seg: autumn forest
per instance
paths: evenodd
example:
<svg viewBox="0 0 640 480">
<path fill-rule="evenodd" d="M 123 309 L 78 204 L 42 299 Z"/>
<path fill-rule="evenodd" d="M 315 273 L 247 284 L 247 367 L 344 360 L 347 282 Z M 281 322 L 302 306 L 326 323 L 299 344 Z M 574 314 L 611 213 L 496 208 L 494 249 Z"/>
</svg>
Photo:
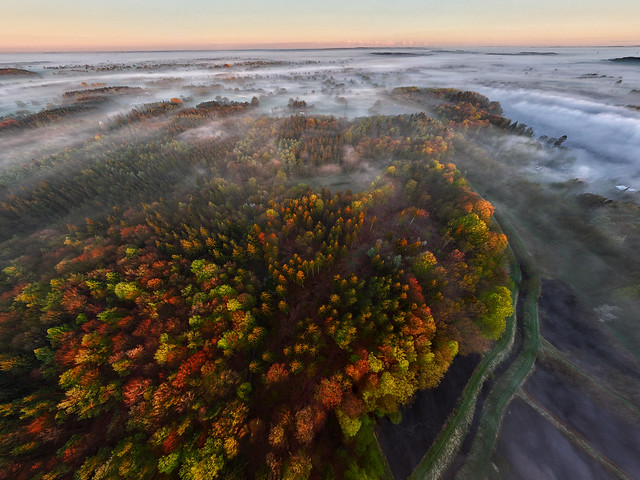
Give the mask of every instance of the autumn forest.
<svg viewBox="0 0 640 480">
<path fill-rule="evenodd" d="M 307 106 L 302 99 L 290 100 L 294 115 L 272 116 L 255 113 L 259 98 L 244 102 L 220 98 L 188 106 L 179 98 L 139 106 L 101 126 L 93 138 L 63 151 L 3 170 L 0 185 L 0 262 L 0 479 L 213 479 L 385 478 L 385 466 L 372 432 L 380 417 L 396 418 L 418 390 L 436 388 L 456 356 L 486 352 L 505 330 L 505 319 L 512 314 L 512 294 L 505 254 L 508 242 L 493 218 L 494 207 L 475 193 L 452 161 L 456 136 L 498 127 L 524 137 L 532 133 L 502 117 L 500 106 L 478 94 L 450 89 L 397 88 L 391 96 L 433 104 L 433 114 L 372 115 L 353 119 L 297 111 Z M 66 92 L 65 105 L 26 116 L 0 118 L 1 137 L 54 125 L 131 94 L 130 88 L 113 86 Z M 215 136 L 190 134 L 213 123 L 222 134 Z"/>
</svg>

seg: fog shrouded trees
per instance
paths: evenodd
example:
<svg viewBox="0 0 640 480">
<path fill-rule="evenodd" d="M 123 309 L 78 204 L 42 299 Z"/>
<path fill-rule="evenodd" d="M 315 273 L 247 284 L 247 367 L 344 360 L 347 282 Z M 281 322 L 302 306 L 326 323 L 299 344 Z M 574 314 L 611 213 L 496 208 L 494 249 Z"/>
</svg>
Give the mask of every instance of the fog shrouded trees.
<svg viewBox="0 0 640 480">
<path fill-rule="evenodd" d="M 331 117 L 249 118 L 230 115 L 251 105 L 208 102 L 190 109 L 173 102 L 116 119 L 128 128 L 156 114 L 170 115 L 157 126 L 161 133 L 150 143 L 130 147 L 103 140 L 111 158 L 8 195 L 2 205 L 2 216 L 20 215 L 31 229 L 50 211 L 72 214 L 78 192 L 119 208 L 52 236 L 44 256 L 19 255 L 2 271 L 0 305 L 1 376 L 6 392 L 1 399 L 0 478 L 184 478 L 376 478 L 380 474 L 361 446 L 375 416 L 395 414 L 419 389 L 436 387 L 457 354 L 483 350 L 501 334 L 511 307 L 503 256 L 507 241 L 492 223 L 493 207 L 473 193 L 455 167 L 446 161 L 453 134 L 445 125 L 422 114 L 342 120 Z M 355 170 L 363 159 L 378 162 L 383 171 L 367 190 L 355 193 L 291 185 L 328 164 Z M 175 140 L 176 134 L 213 112 L 227 116 L 236 133 L 230 138 Z M 194 181 L 181 185 L 177 174 L 186 167 L 196 172 Z M 112 183 L 120 185 L 121 199 L 102 197 Z"/>
</svg>

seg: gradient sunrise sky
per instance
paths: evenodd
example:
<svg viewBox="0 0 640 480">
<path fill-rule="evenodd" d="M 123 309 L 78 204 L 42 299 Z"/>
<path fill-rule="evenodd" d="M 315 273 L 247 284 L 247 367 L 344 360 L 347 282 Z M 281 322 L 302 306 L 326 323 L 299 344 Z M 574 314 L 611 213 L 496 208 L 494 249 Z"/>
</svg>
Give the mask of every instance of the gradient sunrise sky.
<svg viewBox="0 0 640 480">
<path fill-rule="evenodd" d="M 245 0 L 227 1 L 205 0 L 0 0 L 0 52 L 48 51 L 135 50 L 368 46 L 455 46 L 512 45 L 516 46 L 603 45 L 640 45 L 640 0 L 396 0 Z"/>
</svg>

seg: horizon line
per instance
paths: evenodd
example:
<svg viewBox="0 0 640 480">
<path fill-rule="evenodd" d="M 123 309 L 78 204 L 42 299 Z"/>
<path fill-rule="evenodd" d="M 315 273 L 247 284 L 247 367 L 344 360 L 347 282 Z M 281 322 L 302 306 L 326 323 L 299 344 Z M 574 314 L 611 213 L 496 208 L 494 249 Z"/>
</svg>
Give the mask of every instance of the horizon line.
<svg viewBox="0 0 640 480">
<path fill-rule="evenodd" d="M 58 50 L 0 50 L 0 54 L 52 54 L 75 53 L 158 53 L 181 52 L 213 52 L 217 51 L 224 52 L 235 51 L 239 52 L 246 51 L 300 51 L 323 50 L 365 50 L 388 49 L 419 49 L 442 50 L 496 48 L 531 48 L 535 49 L 552 48 L 640 48 L 640 44 L 600 44 L 566 45 L 559 44 L 553 45 L 524 45 L 502 44 L 480 45 L 405 45 L 385 45 L 325 46 L 308 47 L 302 46 L 286 46 L 255 46 L 192 48 L 182 48 L 116 49 Z"/>
</svg>

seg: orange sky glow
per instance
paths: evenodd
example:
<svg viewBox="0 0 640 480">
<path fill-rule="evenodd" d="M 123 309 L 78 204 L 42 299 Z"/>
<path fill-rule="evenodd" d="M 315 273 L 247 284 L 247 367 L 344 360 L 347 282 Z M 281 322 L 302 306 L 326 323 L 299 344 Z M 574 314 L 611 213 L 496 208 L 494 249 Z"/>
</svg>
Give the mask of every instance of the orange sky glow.
<svg viewBox="0 0 640 480">
<path fill-rule="evenodd" d="M 245 0 L 232 3 L 195 0 L 176 2 L 164 0 L 128 2 L 117 0 L 107 2 L 25 0 L 21 2 L 5 2 L 0 19 L 0 52 L 44 51 L 141 50 L 252 48 L 297 48 L 368 46 L 479 46 L 493 45 L 536 46 L 567 45 L 640 45 L 640 2 L 625 0 L 592 0 L 555 2 L 544 0 L 529 2 L 496 0 L 483 6 L 469 0 L 452 0 L 445 2 L 406 0 L 391 3 L 376 0 L 343 2 L 328 0 L 312 5 L 305 1 L 275 0 L 268 2 Z"/>
</svg>

